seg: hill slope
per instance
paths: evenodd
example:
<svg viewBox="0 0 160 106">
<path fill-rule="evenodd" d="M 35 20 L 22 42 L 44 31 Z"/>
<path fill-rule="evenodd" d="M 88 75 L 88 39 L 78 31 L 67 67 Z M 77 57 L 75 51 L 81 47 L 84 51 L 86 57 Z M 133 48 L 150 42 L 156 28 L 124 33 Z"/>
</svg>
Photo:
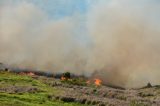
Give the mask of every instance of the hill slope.
<svg viewBox="0 0 160 106">
<path fill-rule="evenodd" d="M 46 84 L 42 81 L 45 79 L 44 77 L 36 79 L 33 78 L 29 76 L 14 74 L 16 73 L 0 72 L 0 106 L 83 106 L 77 103 L 67 103 L 49 98 L 49 95 L 54 95 L 58 94 L 62 92 L 62 90 L 57 89 Z"/>
<path fill-rule="evenodd" d="M 0 106 L 95 106 L 148 106 L 160 106 L 160 86 L 157 86 L 139 89 L 117 89 L 105 86 L 99 86 L 99 87 L 92 85 L 86 85 L 82 79 L 74 79 L 70 81 L 65 81 L 63 82 L 58 79 L 45 77 L 43 76 L 34 76 L 22 75 L 10 72 L 5 72 L 1 71 L 0 74 Z"/>
</svg>

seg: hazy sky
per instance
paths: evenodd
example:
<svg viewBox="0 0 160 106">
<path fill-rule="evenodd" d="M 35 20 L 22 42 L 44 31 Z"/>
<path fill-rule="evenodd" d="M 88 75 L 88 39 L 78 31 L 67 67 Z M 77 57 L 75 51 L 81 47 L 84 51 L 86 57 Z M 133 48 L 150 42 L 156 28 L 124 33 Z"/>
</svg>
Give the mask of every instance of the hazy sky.
<svg viewBox="0 0 160 106">
<path fill-rule="evenodd" d="M 76 28 L 74 33 L 76 38 L 76 40 L 80 41 L 83 45 L 84 42 L 88 42 L 89 38 L 86 36 L 85 35 L 87 34 L 86 23 L 86 17 L 88 10 L 92 3 L 93 5 L 95 1 L 96 0 L 0 0 L 0 4 L 3 6 L 10 6 L 16 7 L 20 5 L 27 4 L 31 4 L 38 9 L 44 13 L 45 13 L 49 21 L 50 20 L 63 20 L 65 18 L 70 17 L 74 18 L 75 21 L 77 21 L 77 28 Z M 83 35 L 78 35 L 82 33 L 83 31 Z"/>
<path fill-rule="evenodd" d="M 32 3 L 42 9 L 48 13 L 50 17 L 55 18 L 61 18 L 67 16 L 69 16 L 77 13 L 84 14 L 86 13 L 88 6 L 91 2 L 88 1 L 90 0 L 0 0 L 0 3 L 7 4 L 16 4 L 24 2 Z"/>
</svg>

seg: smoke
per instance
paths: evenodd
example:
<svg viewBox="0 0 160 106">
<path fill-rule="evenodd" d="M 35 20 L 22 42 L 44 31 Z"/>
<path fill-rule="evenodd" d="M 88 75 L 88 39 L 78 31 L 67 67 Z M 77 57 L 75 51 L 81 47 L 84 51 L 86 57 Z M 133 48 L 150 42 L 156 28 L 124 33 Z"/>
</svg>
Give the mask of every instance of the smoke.
<svg viewBox="0 0 160 106">
<path fill-rule="evenodd" d="M 159 45 L 160 39 L 159 35 L 160 33 L 160 24 L 159 20 L 160 16 L 160 3 L 156 0 L 112 0 L 108 1 L 104 0 L 100 0 L 91 5 L 87 12 L 84 16 L 77 13 L 71 16 L 67 16 L 60 19 L 50 19 L 50 18 L 45 11 L 31 3 L 26 2 L 22 2 L 18 4 L 5 4 L 1 5 L 0 16 L 0 61 L 15 66 L 26 68 L 31 68 L 41 70 L 47 70 L 53 72 L 60 72 L 69 71 L 78 74 L 84 74 L 88 76 L 100 77 L 104 83 L 128 87 L 135 87 L 144 85 L 149 82 L 156 84 L 160 84 L 160 70 L 160 49 Z M 88 31 L 81 30 L 83 26 Z"/>
<path fill-rule="evenodd" d="M 155 0 L 116 0 L 106 1 L 102 0 L 99 4 L 94 5 L 88 17 L 89 21 L 88 23 L 90 35 L 92 36 L 94 44 L 93 53 L 90 58 L 88 68 L 92 70 L 98 70 L 94 73 L 96 77 L 101 77 L 104 81 L 104 83 L 111 84 L 120 85 L 118 86 L 135 87 L 144 85 L 148 82 L 155 84 L 159 84 L 160 80 L 159 76 L 160 76 L 160 45 L 160 28 L 159 24 L 160 12 L 160 3 Z"/>
<path fill-rule="evenodd" d="M 75 32 L 81 24 L 79 21 L 81 18 L 81 16 L 77 14 L 72 16 L 57 20 L 55 19 L 51 19 L 47 16 L 46 12 L 31 3 L 25 2 L 21 2 L 21 3 L 9 5 L 8 4 L 3 6 L 1 11 L 0 22 L 0 58 L 1 62 L 7 63 L 12 66 L 24 68 L 30 68 L 40 70 L 46 70 L 56 72 L 66 71 L 70 71 L 75 73 L 74 69 L 78 75 L 84 73 L 80 70 L 84 70 L 80 66 L 84 64 L 83 62 L 87 57 L 84 47 L 78 40 L 78 36 Z"/>
</svg>

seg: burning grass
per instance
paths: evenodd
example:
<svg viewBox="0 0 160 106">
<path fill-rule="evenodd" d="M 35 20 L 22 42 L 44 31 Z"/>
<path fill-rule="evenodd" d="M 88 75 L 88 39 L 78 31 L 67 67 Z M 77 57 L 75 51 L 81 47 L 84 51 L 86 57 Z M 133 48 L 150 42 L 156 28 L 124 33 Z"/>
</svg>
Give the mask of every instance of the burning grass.
<svg viewBox="0 0 160 106">
<path fill-rule="evenodd" d="M 94 82 L 96 86 L 101 86 L 102 85 L 102 81 L 99 79 L 95 79 L 95 82 Z"/>
<path fill-rule="evenodd" d="M 84 86 L 93 86 L 100 87 L 102 84 L 102 80 L 101 80 L 97 78 L 93 80 L 94 79 L 88 80 L 86 78 L 82 77 L 71 78 L 71 76 L 69 72 L 65 72 L 67 73 L 63 73 L 61 77 L 61 82 L 64 83 L 75 85 Z"/>
<path fill-rule="evenodd" d="M 90 86 L 94 87 L 98 87 L 102 86 L 102 82 L 100 79 L 88 80 L 84 79 L 86 78 L 77 78 L 67 79 L 64 77 L 62 77 L 61 80 L 62 83 L 72 84 L 73 85 L 85 86 L 89 86 L 92 87 Z"/>
</svg>

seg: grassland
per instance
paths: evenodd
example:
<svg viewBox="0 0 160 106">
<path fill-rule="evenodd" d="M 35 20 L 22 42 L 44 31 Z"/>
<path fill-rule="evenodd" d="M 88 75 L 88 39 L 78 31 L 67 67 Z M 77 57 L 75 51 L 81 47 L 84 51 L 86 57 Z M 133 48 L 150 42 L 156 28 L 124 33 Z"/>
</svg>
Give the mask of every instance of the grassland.
<svg viewBox="0 0 160 106">
<path fill-rule="evenodd" d="M 58 79 L 41 76 L 36 76 L 38 75 L 33 76 L 18 74 L 11 72 L 0 71 L 0 106 L 160 106 L 160 85 L 151 86 L 147 86 L 142 88 L 132 89 L 123 89 L 101 85 L 102 86 L 97 86 L 90 84 L 86 84 L 86 80 L 82 78 L 72 78 L 68 80 L 60 80 Z"/>
<path fill-rule="evenodd" d="M 64 92 L 63 91 L 52 87 L 45 83 L 44 84 L 44 80 L 32 78 L 33 77 L 23 75 L 19 75 L 15 73 L 2 72 L 1 70 L 0 75 L 0 106 L 82 106 L 81 104 L 75 103 L 67 103 L 49 98 L 49 95 L 56 95 L 62 92 Z"/>
</svg>

